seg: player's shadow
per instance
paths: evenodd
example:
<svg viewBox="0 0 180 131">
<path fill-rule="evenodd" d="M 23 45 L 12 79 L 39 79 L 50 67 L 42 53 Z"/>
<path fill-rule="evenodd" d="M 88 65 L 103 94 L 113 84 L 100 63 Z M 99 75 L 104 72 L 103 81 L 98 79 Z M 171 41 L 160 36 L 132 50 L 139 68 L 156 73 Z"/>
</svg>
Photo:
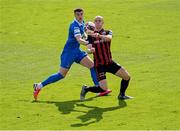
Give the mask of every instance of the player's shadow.
<svg viewBox="0 0 180 131">
<path fill-rule="evenodd" d="M 84 104 L 77 104 L 77 106 L 88 108 L 91 109 L 84 114 L 77 117 L 77 118 L 81 120 L 82 123 L 78 123 L 70 125 L 73 127 L 78 127 L 85 126 L 98 122 L 103 119 L 103 113 L 106 112 L 113 111 L 127 106 L 126 102 L 122 100 L 119 100 L 118 106 L 104 108 L 93 106 L 88 106 Z"/>
<path fill-rule="evenodd" d="M 80 100 L 72 100 L 68 101 L 64 101 L 60 102 L 56 101 L 35 101 L 37 102 L 33 101 L 33 103 L 39 103 L 54 104 L 56 106 L 61 113 L 62 114 L 68 114 L 72 112 L 81 112 L 86 113 L 86 112 L 78 110 L 75 110 L 75 106 L 79 104 L 77 103 L 80 103 Z M 88 99 L 86 99 L 86 101 L 90 101 L 94 99 L 96 97 L 92 97 Z"/>
<path fill-rule="evenodd" d="M 70 114 L 72 112 L 80 112 L 84 114 L 77 117 L 77 118 L 81 120 L 81 123 L 78 123 L 72 124 L 69 126 L 76 127 L 87 126 L 94 123 L 98 122 L 103 119 L 103 113 L 106 112 L 112 111 L 126 107 L 127 105 L 125 101 L 121 100 L 118 101 L 118 105 L 117 106 L 102 108 L 103 107 L 89 106 L 84 104 L 79 101 L 81 100 L 72 100 L 68 101 L 64 101 L 60 102 L 56 101 L 40 101 L 34 102 L 33 100 L 33 103 L 39 103 L 54 104 L 58 109 L 61 113 L 62 114 Z M 87 108 L 87 111 L 76 110 L 75 107 L 77 106 Z M 86 101 L 90 101 L 94 99 L 96 97 L 92 97 L 88 99 L 86 99 Z"/>
</svg>

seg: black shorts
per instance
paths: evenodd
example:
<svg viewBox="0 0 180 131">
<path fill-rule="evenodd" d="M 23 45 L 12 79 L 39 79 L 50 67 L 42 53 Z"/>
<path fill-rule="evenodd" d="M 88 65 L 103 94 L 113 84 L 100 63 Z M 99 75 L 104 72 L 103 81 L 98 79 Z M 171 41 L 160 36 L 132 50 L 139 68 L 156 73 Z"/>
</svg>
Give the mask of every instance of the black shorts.
<svg viewBox="0 0 180 131">
<path fill-rule="evenodd" d="M 98 82 L 99 81 L 106 79 L 106 72 L 113 73 L 111 74 L 116 74 L 116 73 L 121 67 L 117 62 L 116 64 L 113 60 L 112 63 L 111 63 L 107 65 L 102 65 L 95 67 L 96 69 L 97 74 L 98 78 Z"/>
</svg>

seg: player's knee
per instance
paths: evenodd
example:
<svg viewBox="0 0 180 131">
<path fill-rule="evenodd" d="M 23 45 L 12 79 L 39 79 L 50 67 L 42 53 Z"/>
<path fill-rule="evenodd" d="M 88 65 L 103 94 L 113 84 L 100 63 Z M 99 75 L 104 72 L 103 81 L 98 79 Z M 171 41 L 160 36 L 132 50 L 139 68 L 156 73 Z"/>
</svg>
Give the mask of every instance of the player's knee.
<svg viewBox="0 0 180 131">
<path fill-rule="evenodd" d="M 63 77 L 64 78 L 65 78 L 67 73 L 61 73 L 61 74 Z"/>
<path fill-rule="evenodd" d="M 64 78 L 65 78 L 67 73 L 68 73 L 69 69 L 66 69 L 61 67 L 59 70 L 59 72 L 63 77 Z"/>
<path fill-rule="evenodd" d="M 131 78 L 130 74 L 128 72 L 123 79 L 126 80 L 130 80 Z"/>
<path fill-rule="evenodd" d="M 94 67 L 94 63 L 92 61 L 91 63 L 90 61 L 89 66 L 90 69 Z"/>
<path fill-rule="evenodd" d="M 63 77 L 64 79 L 66 76 L 67 72 L 65 72 L 59 71 L 59 72 Z"/>
</svg>

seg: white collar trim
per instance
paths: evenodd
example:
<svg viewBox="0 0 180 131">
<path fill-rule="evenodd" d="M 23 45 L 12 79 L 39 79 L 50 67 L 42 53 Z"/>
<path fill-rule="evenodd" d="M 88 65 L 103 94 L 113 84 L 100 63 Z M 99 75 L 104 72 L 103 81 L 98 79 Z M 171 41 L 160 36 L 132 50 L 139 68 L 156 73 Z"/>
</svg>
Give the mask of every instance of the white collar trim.
<svg viewBox="0 0 180 131">
<path fill-rule="evenodd" d="M 83 21 L 82 23 L 78 22 L 78 20 L 76 18 L 75 21 L 79 24 L 77 25 L 81 26 L 83 25 Z"/>
</svg>

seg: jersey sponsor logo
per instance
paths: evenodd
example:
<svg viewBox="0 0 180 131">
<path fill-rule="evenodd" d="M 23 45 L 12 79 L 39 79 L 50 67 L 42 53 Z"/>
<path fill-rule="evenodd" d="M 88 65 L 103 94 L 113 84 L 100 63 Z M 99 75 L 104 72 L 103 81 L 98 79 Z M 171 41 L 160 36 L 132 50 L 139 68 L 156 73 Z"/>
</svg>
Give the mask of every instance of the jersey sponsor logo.
<svg viewBox="0 0 180 131">
<path fill-rule="evenodd" d="M 102 39 L 100 40 L 98 40 L 94 41 L 94 44 L 102 43 L 107 42 L 106 40 Z"/>
</svg>

